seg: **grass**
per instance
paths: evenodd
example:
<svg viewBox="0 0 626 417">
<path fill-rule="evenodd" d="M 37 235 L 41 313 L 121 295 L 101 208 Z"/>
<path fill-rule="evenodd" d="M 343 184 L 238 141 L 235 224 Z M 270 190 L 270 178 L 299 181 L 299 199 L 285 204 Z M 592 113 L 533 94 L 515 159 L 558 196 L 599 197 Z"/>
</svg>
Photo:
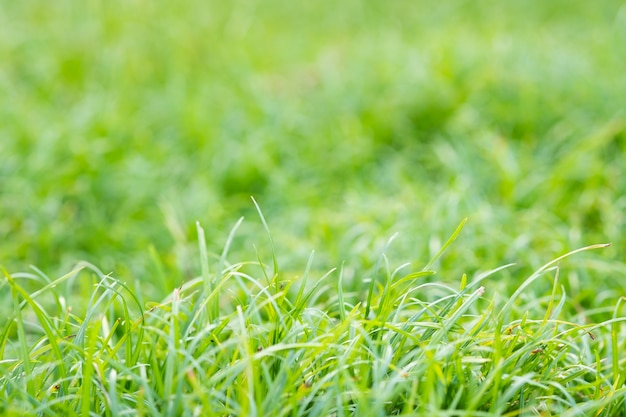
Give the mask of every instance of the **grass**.
<svg viewBox="0 0 626 417">
<path fill-rule="evenodd" d="M 626 274 L 626 150 L 625 5 L 618 0 L 533 2 L 519 1 L 318 2 L 256 1 L 216 2 L 108 1 L 104 3 L 62 0 L 51 3 L 7 2 L 0 9 L 0 262 L 5 271 L 0 288 L 0 414 L 123 414 L 310 415 L 550 415 L 624 415 L 623 278 Z"/>
<path fill-rule="evenodd" d="M 0 340 L 3 372 L 0 383 L 3 396 L 2 415 L 206 415 L 279 415 L 283 416 L 372 415 L 564 415 L 624 415 L 626 408 L 624 338 L 621 300 L 604 311 L 589 311 L 573 316 L 564 314 L 570 302 L 559 279 L 562 264 L 578 252 L 607 247 L 598 244 L 563 255 L 534 272 L 505 302 L 489 289 L 505 266 L 472 278 L 463 277 L 456 287 L 438 282 L 434 270 L 411 271 L 406 264 L 393 268 L 383 252 L 366 291 L 345 291 L 341 271 L 334 270 L 321 277 L 313 277 L 309 268 L 299 280 L 285 280 L 278 267 L 258 262 L 228 263 L 226 249 L 221 259 L 202 265 L 203 275 L 178 287 L 163 302 L 146 304 L 126 284 L 87 264 L 52 282 L 43 275 L 5 273 L 4 286 L 11 289 L 14 310 Z M 542 295 L 532 290 L 538 280 L 551 281 L 552 290 Z M 70 294 L 79 280 L 94 285 L 90 292 Z M 36 280 L 42 288 L 29 294 L 22 282 Z M 613 317 L 599 322 L 593 318 L 604 313 Z M 201 259 L 209 258 L 200 239 Z M 223 265 L 214 273 L 209 272 L 212 265 Z M 75 298 L 81 309 L 69 307 Z"/>
</svg>

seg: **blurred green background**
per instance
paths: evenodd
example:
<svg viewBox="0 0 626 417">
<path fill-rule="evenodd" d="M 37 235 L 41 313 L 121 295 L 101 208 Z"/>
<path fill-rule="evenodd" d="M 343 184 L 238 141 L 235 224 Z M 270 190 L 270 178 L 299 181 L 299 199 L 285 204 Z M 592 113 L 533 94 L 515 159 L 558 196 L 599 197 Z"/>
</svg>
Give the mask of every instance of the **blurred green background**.
<svg viewBox="0 0 626 417">
<path fill-rule="evenodd" d="M 146 295 L 155 298 L 200 272 L 195 221 L 205 227 L 210 252 L 220 254 L 229 231 L 241 215 L 247 217 L 233 244 L 232 261 L 256 260 L 255 247 L 267 262 L 270 251 L 250 197 L 256 197 L 270 225 L 284 274 L 300 275 L 311 250 L 317 251 L 315 269 L 323 270 L 346 263 L 346 282 L 357 286 L 372 267 L 386 240 L 395 232 L 401 232 L 389 251 L 392 266 L 408 261 L 420 270 L 465 216 L 470 219 L 461 236 L 439 264 L 439 279 L 448 280 L 515 261 L 521 265 L 490 285 L 507 289 L 528 271 L 565 252 L 592 243 L 613 242 L 611 249 L 579 257 L 567 281 L 580 295 L 601 303 L 603 289 L 623 292 L 626 220 L 626 2 L 614 1 L 328 1 L 62 1 L 1 1 L 0 6 L 0 263 L 11 271 L 26 271 L 33 264 L 52 276 L 69 271 L 78 260 L 86 260 L 127 281 L 141 283 Z M 169 289 L 150 284 L 163 280 Z"/>
</svg>

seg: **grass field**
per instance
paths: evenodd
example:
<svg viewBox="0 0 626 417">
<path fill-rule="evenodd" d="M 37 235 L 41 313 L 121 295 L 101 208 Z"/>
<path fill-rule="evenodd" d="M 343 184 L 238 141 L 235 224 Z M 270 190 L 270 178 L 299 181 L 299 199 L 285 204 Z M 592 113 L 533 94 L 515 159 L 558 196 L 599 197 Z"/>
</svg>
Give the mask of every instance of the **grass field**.
<svg viewBox="0 0 626 417">
<path fill-rule="evenodd" d="M 447 416 L 626 416 L 626 237 L 626 4 L 622 1 L 397 1 L 291 2 L 283 1 L 86 1 L 0 2 L 0 265 L 0 415 L 363 416 L 410 415 Z"/>
</svg>

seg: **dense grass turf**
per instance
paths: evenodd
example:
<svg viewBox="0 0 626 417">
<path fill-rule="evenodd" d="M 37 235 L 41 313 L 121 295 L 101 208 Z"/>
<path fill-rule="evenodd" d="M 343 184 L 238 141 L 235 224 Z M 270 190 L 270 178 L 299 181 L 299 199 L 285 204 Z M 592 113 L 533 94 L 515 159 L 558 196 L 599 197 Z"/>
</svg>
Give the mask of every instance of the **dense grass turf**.
<svg viewBox="0 0 626 417">
<path fill-rule="evenodd" d="M 202 228 L 198 226 L 203 275 L 182 285 L 161 303 L 143 303 L 127 285 L 87 264 L 53 282 L 41 274 L 5 274 L 15 307 L 0 342 L 4 375 L 1 379 L 3 415 L 224 415 L 326 416 L 331 415 L 383 416 L 388 415 L 625 415 L 626 403 L 622 303 L 608 308 L 568 313 L 571 305 L 559 280 L 562 257 L 547 264 L 526 279 L 506 301 L 483 286 L 501 271 L 485 272 L 469 283 L 465 275 L 456 288 L 436 282 L 430 261 L 421 271 L 407 271 L 407 264 L 392 268 L 383 254 L 369 283 L 363 282 L 363 291 L 345 292 L 343 270 L 313 277 L 309 268 L 299 280 L 284 280 L 274 257 L 273 267 L 257 263 L 227 263 L 229 240 L 213 274 L 209 265 Z M 532 288 L 547 275 L 553 282 L 552 292 L 539 293 Z M 29 294 L 22 282 L 39 281 L 41 289 Z M 78 308 L 70 306 L 67 300 L 76 299 Z M 600 323 L 594 317 L 613 316 Z M 581 250 L 605 247 L 598 245 Z"/>
<path fill-rule="evenodd" d="M 211 409 L 218 415 L 377 415 L 409 413 L 489 415 L 516 414 L 624 415 L 625 356 L 623 314 L 626 244 L 626 6 L 620 1 L 340 2 L 239 1 L 228 4 L 187 0 L 174 3 L 133 1 L 71 2 L 5 2 L 0 9 L 0 260 L 6 271 L 0 289 L 0 413 L 153 414 L 173 415 Z M 567 252 L 607 241 L 613 245 L 546 264 Z M 467 223 L 449 247 L 444 244 L 466 217 Z M 255 196 L 268 222 L 262 220 L 249 196 Z"/>
</svg>

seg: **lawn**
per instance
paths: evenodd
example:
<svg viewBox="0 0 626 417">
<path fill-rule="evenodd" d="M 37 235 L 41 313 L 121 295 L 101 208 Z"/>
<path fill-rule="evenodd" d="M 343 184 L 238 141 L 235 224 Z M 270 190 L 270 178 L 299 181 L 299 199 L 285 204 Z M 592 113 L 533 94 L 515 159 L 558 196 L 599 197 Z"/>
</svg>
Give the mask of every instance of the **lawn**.
<svg viewBox="0 0 626 417">
<path fill-rule="evenodd" d="M 292 2 L 284 1 L 63 1 L 0 3 L 0 320 L 0 415 L 363 416 L 410 415 L 449 416 L 626 416 L 626 96 L 626 5 L 621 1 L 398 1 Z"/>
</svg>

